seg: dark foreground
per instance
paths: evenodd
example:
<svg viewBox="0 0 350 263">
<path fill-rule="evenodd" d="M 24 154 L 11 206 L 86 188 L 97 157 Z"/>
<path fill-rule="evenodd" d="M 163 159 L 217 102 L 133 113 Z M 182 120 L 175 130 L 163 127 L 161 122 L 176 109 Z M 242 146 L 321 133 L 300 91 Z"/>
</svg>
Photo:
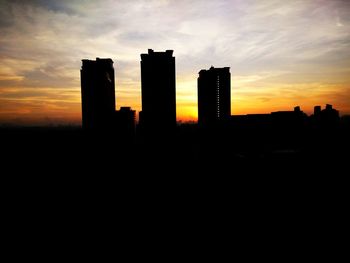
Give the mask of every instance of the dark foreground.
<svg viewBox="0 0 350 263">
<path fill-rule="evenodd" d="M 255 185 L 260 188 L 269 187 L 281 188 L 288 187 L 314 188 L 319 184 L 329 187 L 342 186 L 341 182 L 347 178 L 348 170 L 350 142 L 349 129 L 317 131 L 311 130 L 303 133 L 244 130 L 225 132 L 213 130 L 205 133 L 193 125 L 181 125 L 174 134 L 126 138 L 110 133 L 89 133 L 77 128 L 4 128 L 0 130 L 0 140 L 2 151 L 2 170 L 3 178 L 11 179 L 18 178 L 18 183 L 25 182 L 32 186 L 49 184 L 52 188 L 58 185 L 67 186 L 87 184 L 93 187 L 105 187 L 113 189 L 123 186 L 136 187 L 156 187 L 162 189 L 177 187 L 195 187 L 201 185 L 217 190 L 224 188 L 229 191 L 242 184 L 250 187 Z"/>
<path fill-rule="evenodd" d="M 40 249 L 27 249 L 27 254 L 42 255 L 43 250 L 51 251 L 52 247 L 50 242 L 64 240 L 66 246 L 76 247 L 76 241 L 89 240 L 95 235 L 103 235 L 121 242 L 120 248 L 132 255 L 135 241 L 150 245 L 150 238 L 158 238 L 156 255 L 161 250 L 172 252 L 162 240 L 179 239 L 184 246 L 192 246 L 191 240 L 208 240 L 209 236 L 221 235 L 235 240 L 250 253 L 249 248 L 252 241 L 266 246 L 269 238 L 273 239 L 273 255 L 277 250 L 288 254 L 296 252 L 296 248 L 288 246 L 283 242 L 297 240 L 298 248 L 304 248 L 310 252 L 310 245 L 342 248 L 341 237 L 346 228 L 349 193 L 349 130 L 328 131 L 315 133 L 311 131 L 305 134 L 291 134 L 249 131 L 239 131 L 229 134 L 213 132 L 202 133 L 192 125 L 183 125 L 170 137 L 163 136 L 146 139 L 126 140 L 105 133 L 93 134 L 84 132 L 78 128 L 40 128 L 4 129 L 0 130 L 1 150 L 1 170 L 4 224 L 6 230 L 10 231 L 8 242 L 24 242 L 25 247 L 40 245 Z M 220 248 L 229 245 L 225 240 Z M 113 243 L 107 242 L 107 247 Z"/>
</svg>

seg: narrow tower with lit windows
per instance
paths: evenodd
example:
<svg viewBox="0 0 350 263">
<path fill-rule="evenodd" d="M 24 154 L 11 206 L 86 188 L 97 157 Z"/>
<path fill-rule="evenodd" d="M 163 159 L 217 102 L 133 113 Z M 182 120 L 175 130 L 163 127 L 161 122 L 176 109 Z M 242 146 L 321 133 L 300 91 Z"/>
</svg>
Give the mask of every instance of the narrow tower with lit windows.
<svg viewBox="0 0 350 263">
<path fill-rule="evenodd" d="M 230 67 L 218 68 L 214 68 L 213 66 L 208 70 L 202 70 L 199 72 L 198 83 L 198 121 L 199 125 L 212 125 L 222 121 L 229 120 L 231 113 L 231 102 L 230 79 Z"/>
</svg>

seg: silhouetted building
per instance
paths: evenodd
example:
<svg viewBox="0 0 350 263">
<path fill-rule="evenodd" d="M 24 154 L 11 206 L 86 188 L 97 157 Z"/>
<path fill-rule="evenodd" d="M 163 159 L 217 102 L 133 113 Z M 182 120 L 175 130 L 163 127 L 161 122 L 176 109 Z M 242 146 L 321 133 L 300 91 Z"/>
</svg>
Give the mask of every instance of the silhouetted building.
<svg viewBox="0 0 350 263">
<path fill-rule="evenodd" d="M 261 130 L 289 131 L 293 132 L 301 128 L 305 127 L 307 120 L 307 115 L 301 110 L 299 106 L 295 106 L 294 111 L 282 111 L 272 112 L 269 114 L 258 114 L 236 115 L 232 115 L 230 119 L 230 124 L 232 129 L 247 130 Z"/>
<path fill-rule="evenodd" d="M 301 110 L 299 106 L 295 106 L 297 107 L 294 107 L 294 111 L 282 111 L 272 112 L 271 115 L 271 120 L 274 127 L 274 128 L 283 129 L 291 131 L 302 128 L 306 123 L 307 115 L 302 111 Z"/>
<path fill-rule="evenodd" d="M 321 112 L 321 106 L 315 106 L 314 109 L 314 114 L 315 116 L 320 114 Z"/>
<path fill-rule="evenodd" d="M 140 115 L 140 123 L 145 128 L 149 130 L 153 130 L 161 128 L 163 131 L 175 128 L 176 126 L 176 102 L 175 57 L 173 57 L 173 50 L 167 50 L 164 52 L 155 52 L 151 49 L 149 49 L 147 54 L 141 54 L 141 78 L 142 100 L 142 112 Z"/>
<path fill-rule="evenodd" d="M 127 142 L 134 139 L 135 135 L 135 110 L 133 110 L 129 107 L 121 107 L 120 110 L 115 112 L 115 122 L 117 134 L 119 136 L 123 139 L 127 141 Z"/>
<path fill-rule="evenodd" d="M 104 59 L 96 58 L 96 61 L 86 59 L 82 60 L 81 77 L 82 114 L 82 120 L 83 128 L 88 129 L 105 129 L 113 126 L 113 122 L 115 110 L 115 86 L 113 62 L 110 58 Z"/>
<path fill-rule="evenodd" d="M 198 83 L 198 123 L 201 125 L 208 125 L 217 123 L 219 121 L 225 120 L 229 120 L 231 115 L 231 102 L 230 79 L 230 74 L 229 67 L 217 68 L 212 67 L 208 70 L 202 70 L 199 72 Z"/>
<path fill-rule="evenodd" d="M 332 105 L 328 104 L 326 104 L 326 108 L 322 110 L 321 106 L 315 106 L 314 109 L 314 114 L 312 117 L 313 123 L 316 127 L 329 128 L 333 128 L 338 126 L 340 121 L 339 111 L 335 109 L 333 109 Z"/>
</svg>

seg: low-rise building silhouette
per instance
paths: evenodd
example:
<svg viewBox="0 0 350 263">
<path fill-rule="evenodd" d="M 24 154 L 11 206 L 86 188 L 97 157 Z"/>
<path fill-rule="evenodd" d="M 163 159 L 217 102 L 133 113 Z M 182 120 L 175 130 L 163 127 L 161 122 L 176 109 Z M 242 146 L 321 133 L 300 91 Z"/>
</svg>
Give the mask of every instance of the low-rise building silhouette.
<svg viewBox="0 0 350 263">
<path fill-rule="evenodd" d="M 326 129 L 338 127 L 340 120 L 339 111 L 333 108 L 333 106 L 327 103 L 325 109 L 322 110 L 321 106 L 315 106 L 314 109 L 314 113 L 311 117 L 314 127 L 321 128 L 328 128 Z"/>
<path fill-rule="evenodd" d="M 228 120 L 231 115 L 231 102 L 230 79 L 230 67 L 218 68 L 214 68 L 213 66 L 208 70 L 202 70 L 199 72 L 198 83 L 198 121 L 199 125 L 211 125 L 216 123 L 219 121 Z"/>
<path fill-rule="evenodd" d="M 307 120 L 307 115 L 301 110 L 299 106 L 296 106 L 293 111 L 280 111 L 272 112 L 269 114 L 255 114 L 239 115 L 235 115 L 231 116 L 231 127 L 238 129 L 246 129 L 269 130 L 273 129 L 277 130 L 294 131 L 301 128 L 305 127 Z"/>
<path fill-rule="evenodd" d="M 115 112 L 115 123 L 116 127 L 117 135 L 126 140 L 126 142 L 127 142 L 134 139 L 135 135 L 135 110 L 133 110 L 129 107 L 121 107 L 120 110 Z"/>
<path fill-rule="evenodd" d="M 299 106 L 296 106 L 293 111 L 282 111 L 272 112 L 271 115 L 271 121 L 274 127 L 275 128 L 282 129 L 290 131 L 299 130 L 303 127 L 305 126 L 306 122 L 307 115 L 302 111 L 301 110 Z"/>
</svg>

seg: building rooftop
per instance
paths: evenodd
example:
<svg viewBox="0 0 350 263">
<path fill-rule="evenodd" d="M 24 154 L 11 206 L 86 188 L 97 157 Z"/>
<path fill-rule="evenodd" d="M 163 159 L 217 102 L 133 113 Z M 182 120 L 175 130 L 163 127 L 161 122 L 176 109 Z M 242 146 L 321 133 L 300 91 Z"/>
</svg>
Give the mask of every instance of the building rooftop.
<svg viewBox="0 0 350 263">
<path fill-rule="evenodd" d="M 173 50 L 167 50 L 164 52 L 156 52 L 152 49 L 148 49 L 148 53 L 146 55 L 145 53 L 141 54 L 141 58 L 150 57 L 148 56 L 157 57 L 172 57 L 173 55 Z"/>
<path fill-rule="evenodd" d="M 113 61 L 111 58 L 98 58 L 97 56 L 96 60 L 84 59 L 82 61 L 82 67 L 87 67 L 92 66 L 97 64 L 101 65 L 112 66 L 114 62 Z"/>
<path fill-rule="evenodd" d="M 201 74 L 205 72 L 221 72 L 225 71 L 229 72 L 230 68 L 230 67 L 215 68 L 214 66 L 211 66 L 208 70 L 204 69 L 200 70 L 198 74 Z"/>
</svg>

